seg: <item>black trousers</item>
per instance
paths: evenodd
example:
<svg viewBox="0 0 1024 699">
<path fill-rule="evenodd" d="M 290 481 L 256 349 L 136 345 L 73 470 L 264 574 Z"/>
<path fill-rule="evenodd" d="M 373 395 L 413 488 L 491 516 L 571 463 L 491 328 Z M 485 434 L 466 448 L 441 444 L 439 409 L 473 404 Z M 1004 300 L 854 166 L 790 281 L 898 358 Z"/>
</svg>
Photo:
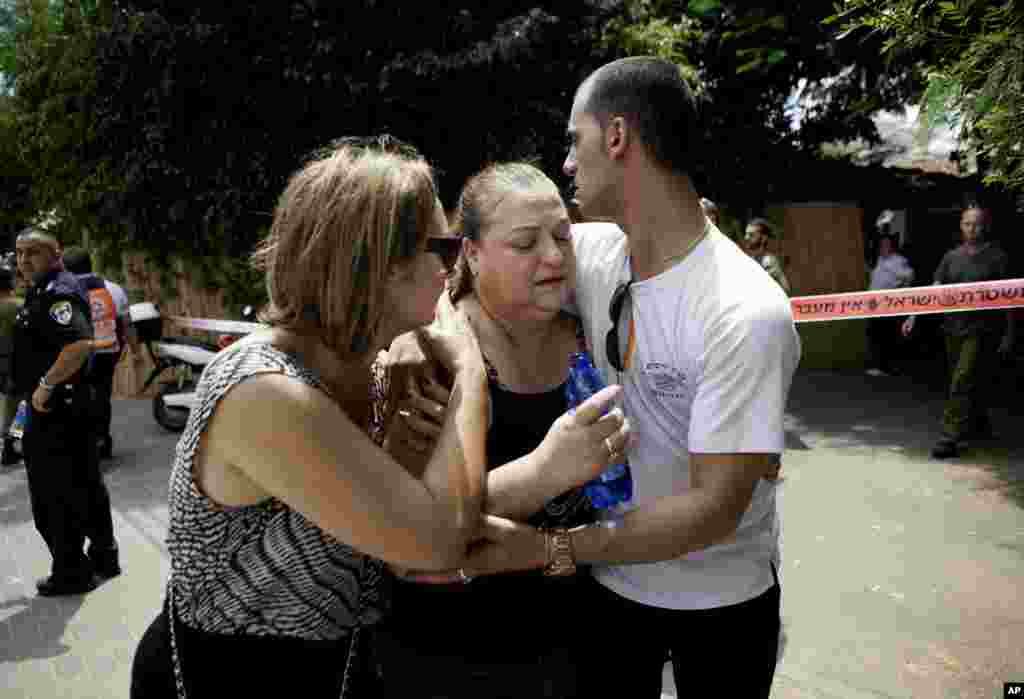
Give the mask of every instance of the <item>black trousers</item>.
<svg viewBox="0 0 1024 699">
<path fill-rule="evenodd" d="M 120 357 L 120 353 L 98 353 L 93 355 L 90 376 L 90 381 L 96 389 L 96 396 L 94 404 L 97 438 L 110 441 L 111 435 L 112 405 L 111 403 L 114 379 L 117 364 Z"/>
<path fill-rule="evenodd" d="M 537 639 L 517 649 L 514 657 L 505 656 L 495 646 L 494 639 L 477 636 L 479 650 L 492 649 L 489 658 L 475 659 L 449 649 L 443 642 L 427 654 L 421 651 L 422 643 L 414 648 L 403 646 L 402 641 L 384 629 L 378 634 L 377 675 L 382 688 L 381 697 L 415 697 L 419 699 L 521 699 L 594 699 L 605 694 L 583 694 L 580 681 L 581 662 L 592 662 L 594 657 L 578 656 L 579 644 L 571 641 L 575 631 L 572 619 L 548 619 L 550 627 L 538 622 Z M 503 629 L 496 625 L 491 632 L 499 637 Z M 425 627 L 422 632 L 425 637 L 430 638 L 431 629 Z"/>
<path fill-rule="evenodd" d="M 360 652 L 350 657 L 348 640 L 330 641 L 314 641 L 285 637 L 238 634 L 215 634 L 194 629 L 178 620 L 175 624 L 175 639 L 186 692 L 190 699 L 221 699 L 225 697 L 298 697 L 313 699 L 343 699 L 382 698 L 390 696 L 374 686 L 364 658 L 369 652 L 366 647 L 370 640 L 362 641 Z M 139 642 L 133 659 L 130 690 L 130 699 L 174 699 L 178 696 L 175 679 L 170 631 L 171 616 L 165 608 L 150 625 Z M 361 638 L 371 639 L 372 631 L 363 629 Z"/>
<path fill-rule="evenodd" d="M 90 548 L 108 549 L 116 546 L 114 537 L 109 495 L 100 472 L 93 417 L 92 387 L 82 385 L 71 389 L 61 386 L 54 393 L 51 412 L 39 412 L 30 407 L 22 443 L 34 523 L 53 557 L 52 574 L 58 578 L 75 579 L 92 574 L 91 566 L 83 550 L 85 540 L 89 539 Z"/>
<path fill-rule="evenodd" d="M 582 669 L 587 687 L 585 696 L 626 697 L 641 699 L 660 699 L 664 664 L 671 659 L 678 696 L 768 698 L 776 667 L 781 626 L 780 613 L 781 590 L 776 578 L 776 584 L 760 596 L 739 604 L 707 610 L 675 610 L 649 606 L 624 598 L 593 579 L 586 595 L 586 612 L 593 626 L 594 645 L 588 655 L 593 661 Z"/>
</svg>

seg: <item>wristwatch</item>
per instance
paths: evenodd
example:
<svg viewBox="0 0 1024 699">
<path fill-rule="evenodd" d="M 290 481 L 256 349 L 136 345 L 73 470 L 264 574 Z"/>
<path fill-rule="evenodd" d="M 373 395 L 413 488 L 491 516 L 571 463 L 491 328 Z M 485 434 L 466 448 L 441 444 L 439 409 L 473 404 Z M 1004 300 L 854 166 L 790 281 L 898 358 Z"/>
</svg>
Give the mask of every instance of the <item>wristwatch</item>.
<svg viewBox="0 0 1024 699">
<path fill-rule="evenodd" d="M 567 528 L 551 528 L 545 530 L 547 557 L 547 562 L 543 569 L 543 575 L 548 576 L 562 576 L 575 574 L 577 568 L 570 534 Z"/>
</svg>

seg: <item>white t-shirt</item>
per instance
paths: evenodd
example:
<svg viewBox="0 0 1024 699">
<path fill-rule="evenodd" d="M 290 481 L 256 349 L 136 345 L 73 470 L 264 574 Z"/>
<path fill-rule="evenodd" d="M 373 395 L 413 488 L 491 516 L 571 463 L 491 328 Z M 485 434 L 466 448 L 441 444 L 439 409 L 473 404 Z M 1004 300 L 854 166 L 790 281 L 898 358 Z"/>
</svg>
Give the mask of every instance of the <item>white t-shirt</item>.
<svg viewBox="0 0 1024 699">
<path fill-rule="evenodd" d="M 637 338 L 630 369 L 620 375 L 608 364 L 604 340 L 611 326 L 609 304 L 616 285 L 629 279 L 626 235 L 613 224 L 594 223 L 573 225 L 573 241 L 577 261 L 576 302 L 595 360 L 609 382 L 623 383 L 623 407 L 633 426 L 633 442 L 628 455 L 634 482 L 634 503 L 639 506 L 668 495 L 683 493 L 689 486 L 689 453 L 782 453 L 784 446 L 783 417 L 792 377 L 799 360 L 800 346 L 787 296 L 760 266 L 714 227 L 688 256 L 664 273 L 631 285 L 631 303 Z M 778 562 L 778 526 L 774 483 L 761 479 L 736 534 L 730 540 L 677 559 L 649 564 L 594 567 L 595 578 L 617 593 L 643 604 L 674 609 L 706 609 L 736 604 L 758 596 L 774 585 L 770 562 Z M 624 313 L 619 333 L 628 333 L 629 319 Z"/>
<path fill-rule="evenodd" d="M 875 290 L 899 288 L 911 284 L 914 278 L 914 272 L 905 257 L 896 252 L 885 257 L 880 257 L 872 273 L 869 288 Z"/>
</svg>

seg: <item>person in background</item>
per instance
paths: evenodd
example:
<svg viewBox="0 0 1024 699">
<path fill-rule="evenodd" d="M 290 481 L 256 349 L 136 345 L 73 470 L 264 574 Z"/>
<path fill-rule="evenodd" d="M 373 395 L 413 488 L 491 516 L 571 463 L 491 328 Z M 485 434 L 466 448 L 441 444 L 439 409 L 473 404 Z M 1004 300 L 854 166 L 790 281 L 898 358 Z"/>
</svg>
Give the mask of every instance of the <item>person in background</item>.
<svg viewBox="0 0 1024 699">
<path fill-rule="evenodd" d="M 898 372 L 894 364 L 900 338 L 900 326 L 903 321 L 895 317 L 881 317 L 868 319 L 867 334 L 869 339 L 871 363 L 866 372 L 870 376 L 881 377 L 894 375 Z M 878 259 L 872 271 L 869 286 L 870 290 L 894 289 L 912 285 L 915 274 L 906 258 L 899 252 L 896 238 L 891 235 L 882 235 L 878 240 Z"/>
<path fill-rule="evenodd" d="M 23 397 L 15 395 L 13 391 L 13 380 L 10 374 L 11 362 L 13 351 L 13 335 L 16 317 L 23 301 L 15 294 L 16 278 L 16 271 L 8 266 L 0 266 L 0 389 L 3 393 L 2 404 L 3 413 L 2 424 L 2 454 L 0 454 L 0 465 L 9 466 L 21 462 L 21 456 L 14 447 L 14 438 L 8 433 L 15 416 L 19 402 Z"/>
<path fill-rule="evenodd" d="M 773 237 L 770 221 L 763 218 L 754 218 L 746 225 L 744 240 L 744 246 L 748 254 L 759 263 L 788 295 L 791 290 L 790 284 L 784 272 L 782 262 L 777 255 L 768 252 L 768 240 Z"/>
<path fill-rule="evenodd" d="M 702 197 L 700 200 L 700 205 L 705 215 L 711 223 L 719 228 L 721 216 L 719 208 L 717 204 L 709 199 Z"/>
<path fill-rule="evenodd" d="M 94 390 L 88 379 L 88 361 L 94 344 L 90 307 L 84 289 L 75 276 L 64 269 L 59 241 L 44 229 L 28 228 L 16 238 L 17 263 L 25 277 L 33 282 L 15 322 L 13 366 L 14 394 L 31 396 L 22 443 L 34 521 L 53 558 L 51 574 L 35 583 L 40 596 L 79 594 L 94 589 L 99 578 L 114 577 L 120 570 L 109 500 L 99 467 L 94 436 Z M 89 551 L 82 551 L 88 538 Z"/>
<path fill-rule="evenodd" d="M 949 389 L 942 420 L 942 434 L 931 452 L 935 459 L 955 458 L 971 439 L 987 439 L 993 436 L 991 417 L 988 410 L 992 385 L 1000 358 L 1011 354 L 1016 336 L 1016 317 L 1013 309 L 1005 313 L 989 310 L 948 313 L 944 315 L 943 326 L 950 377 Z M 991 212 L 977 205 L 972 205 L 963 210 L 960 223 L 962 244 L 945 253 L 933 276 L 935 285 L 978 282 L 1010 278 L 1010 258 L 998 243 L 990 239 Z M 904 322 L 902 329 L 904 336 L 910 336 L 915 325 L 915 316 L 910 316 Z"/>
<path fill-rule="evenodd" d="M 67 270 L 76 275 L 88 293 L 94 328 L 94 353 L 91 361 L 90 380 L 96 388 L 96 434 L 100 459 L 108 459 L 112 457 L 113 438 L 111 433 L 113 384 L 116 368 L 127 346 L 131 345 L 131 356 L 137 361 L 141 361 L 143 356 L 130 318 L 128 298 L 123 288 L 114 282 L 93 273 L 91 258 L 87 250 L 80 247 L 69 247 L 64 252 L 64 265 Z"/>
</svg>

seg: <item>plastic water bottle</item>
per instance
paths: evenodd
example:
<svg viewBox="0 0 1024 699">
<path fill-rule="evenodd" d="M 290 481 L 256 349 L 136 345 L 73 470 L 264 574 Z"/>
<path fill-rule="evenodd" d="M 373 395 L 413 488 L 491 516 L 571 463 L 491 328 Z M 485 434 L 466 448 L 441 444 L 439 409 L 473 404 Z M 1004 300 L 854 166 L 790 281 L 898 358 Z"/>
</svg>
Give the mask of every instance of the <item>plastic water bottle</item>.
<svg viewBox="0 0 1024 699">
<path fill-rule="evenodd" d="M 27 401 L 23 400 L 19 402 L 16 413 L 8 432 L 9 436 L 19 441 L 23 436 L 27 418 Z"/>
<path fill-rule="evenodd" d="M 633 494 L 631 471 L 627 460 L 623 458 L 621 462 L 612 464 L 596 478 L 584 485 L 584 492 L 596 509 L 614 512 L 619 512 L 628 507 L 632 500 Z M 574 409 L 606 386 L 604 379 L 587 352 L 575 352 L 570 355 L 569 377 L 566 386 L 566 396 L 570 409 Z"/>
</svg>

